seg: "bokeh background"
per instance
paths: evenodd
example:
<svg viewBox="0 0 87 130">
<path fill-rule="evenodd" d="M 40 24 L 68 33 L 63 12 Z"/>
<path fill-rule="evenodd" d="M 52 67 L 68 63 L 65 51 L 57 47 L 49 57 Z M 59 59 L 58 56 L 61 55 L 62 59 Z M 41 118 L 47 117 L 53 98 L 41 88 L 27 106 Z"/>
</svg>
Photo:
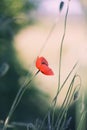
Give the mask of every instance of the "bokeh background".
<svg viewBox="0 0 87 130">
<path fill-rule="evenodd" d="M 64 1 L 65 3 L 64 7 L 61 13 L 59 11 L 59 5 L 60 1 L 46 0 L 42 0 L 39 4 L 37 11 L 33 11 L 32 16 L 33 17 L 37 19 L 37 22 L 32 26 L 27 27 L 21 31 L 19 33 L 15 38 L 15 44 L 16 50 L 18 53 L 19 60 L 21 61 L 25 68 L 30 69 L 30 71 L 35 73 L 36 69 L 35 68 L 35 59 L 38 55 L 46 57 L 49 62 L 50 66 L 52 67 L 55 74 L 53 77 L 48 77 L 41 74 L 40 73 L 37 77 L 38 87 L 42 90 L 51 95 L 52 99 L 54 95 L 55 95 L 57 87 L 58 75 L 58 69 L 59 53 L 61 38 L 63 33 L 64 23 L 64 16 L 66 11 L 67 5 L 67 1 Z M 81 72 L 81 77 L 85 85 L 86 83 L 86 75 L 85 75 L 87 63 L 87 58 L 86 31 L 86 25 L 85 8 L 79 0 L 75 0 L 70 2 L 70 6 L 67 24 L 67 28 L 66 35 L 64 42 L 63 53 L 62 66 L 61 79 L 61 83 L 65 78 L 71 69 L 74 64 L 78 61 L 79 61 L 79 66 L 76 71 L 80 74 Z M 52 27 L 55 23 L 57 20 L 57 23 L 49 39 L 45 45 L 43 49 L 42 48 L 45 41 Z M 61 93 L 60 97 L 60 101 L 64 99 Z M 64 90 L 64 94 L 65 92 L 67 90 Z"/>
<path fill-rule="evenodd" d="M 19 105 L 13 115 L 11 121 L 28 122 L 35 122 L 36 119 L 42 119 L 43 115 L 47 112 L 49 105 L 56 93 L 57 88 L 58 76 L 58 69 L 59 53 L 61 38 L 63 33 L 64 23 L 64 18 L 67 6 L 67 0 L 64 0 L 64 7 L 61 13 L 59 11 L 59 4 L 61 0 L 14 0 L 16 1 L 10 0 L 0 0 L 0 120 L 4 120 L 7 116 L 13 101 L 19 88 L 21 87 L 26 79 L 28 73 L 29 80 L 32 76 L 37 70 L 35 66 L 35 60 L 37 56 L 44 56 L 48 60 L 50 67 L 54 70 L 55 75 L 51 77 L 43 75 L 41 72 L 32 83 L 31 89 L 27 90 L 24 95 Z M 87 4 L 86 0 L 71 0 L 67 24 L 67 28 L 66 35 L 64 42 L 62 62 L 61 79 L 61 84 L 77 60 L 79 61 L 79 65 L 74 71 L 79 73 L 81 77 L 83 86 L 82 90 L 86 90 L 87 80 L 87 36 L 86 38 L 87 33 L 86 28 L 87 30 Z M 44 43 L 52 27 L 57 20 L 56 25 L 50 37 L 46 44 Z M 64 98 L 64 94 L 66 93 L 66 87 L 60 95 L 58 105 L 60 105 Z"/>
</svg>

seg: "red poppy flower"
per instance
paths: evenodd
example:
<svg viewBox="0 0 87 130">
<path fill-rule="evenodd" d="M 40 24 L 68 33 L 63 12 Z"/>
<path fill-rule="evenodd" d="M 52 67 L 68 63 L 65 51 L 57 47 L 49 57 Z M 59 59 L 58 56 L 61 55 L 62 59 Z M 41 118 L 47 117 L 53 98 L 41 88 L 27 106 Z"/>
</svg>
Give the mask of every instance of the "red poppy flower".
<svg viewBox="0 0 87 130">
<path fill-rule="evenodd" d="M 36 64 L 36 66 L 43 74 L 48 75 L 54 75 L 54 74 L 51 68 L 49 68 L 47 60 L 43 57 L 37 57 Z"/>
</svg>

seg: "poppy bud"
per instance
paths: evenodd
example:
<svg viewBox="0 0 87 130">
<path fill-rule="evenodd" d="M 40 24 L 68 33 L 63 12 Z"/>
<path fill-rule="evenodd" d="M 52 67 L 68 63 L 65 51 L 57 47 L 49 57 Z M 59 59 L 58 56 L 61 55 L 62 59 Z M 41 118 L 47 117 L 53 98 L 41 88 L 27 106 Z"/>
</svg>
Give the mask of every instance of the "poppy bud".
<svg viewBox="0 0 87 130">
<path fill-rule="evenodd" d="M 64 1 L 61 1 L 59 7 L 59 11 L 61 12 L 63 8 L 64 4 Z"/>
</svg>

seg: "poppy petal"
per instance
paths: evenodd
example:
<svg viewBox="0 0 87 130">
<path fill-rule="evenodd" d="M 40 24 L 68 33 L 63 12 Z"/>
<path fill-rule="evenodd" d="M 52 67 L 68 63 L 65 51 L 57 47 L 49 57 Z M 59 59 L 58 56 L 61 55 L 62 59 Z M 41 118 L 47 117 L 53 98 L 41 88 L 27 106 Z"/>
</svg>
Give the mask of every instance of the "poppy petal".
<svg viewBox="0 0 87 130">
<path fill-rule="evenodd" d="M 48 75 L 54 75 L 53 71 L 52 70 L 52 69 L 47 66 L 43 64 L 43 65 L 40 66 L 40 70 L 43 74 Z"/>
<path fill-rule="evenodd" d="M 43 57 L 41 57 L 41 63 L 47 65 L 48 67 L 48 61 Z"/>
<path fill-rule="evenodd" d="M 37 57 L 36 63 L 36 67 L 39 69 L 42 64 L 44 64 L 48 66 L 48 64 L 47 60 L 43 57 Z"/>
<path fill-rule="evenodd" d="M 51 68 L 48 67 L 48 63 L 46 59 L 43 57 L 37 57 L 36 64 L 36 66 L 43 74 L 48 75 L 54 75 L 54 74 Z"/>
<path fill-rule="evenodd" d="M 36 62 L 36 66 L 39 70 L 39 68 L 41 65 L 41 61 L 39 57 L 38 56 Z"/>
</svg>

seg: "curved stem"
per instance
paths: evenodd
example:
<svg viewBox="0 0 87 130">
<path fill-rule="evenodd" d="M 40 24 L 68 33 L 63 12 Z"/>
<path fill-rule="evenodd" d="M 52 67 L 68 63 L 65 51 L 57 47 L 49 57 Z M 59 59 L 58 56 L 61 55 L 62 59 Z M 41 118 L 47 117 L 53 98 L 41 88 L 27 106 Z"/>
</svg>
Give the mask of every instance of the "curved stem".
<svg viewBox="0 0 87 130">
<path fill-rule="evenodd" d="M 58 80 L 58 87 L 56 95 L 53 101 L 54 105 L 53 103 L 53 108 L 52 121 L 52 125 L 54 121 L 54 113 L 57 100 L 58 94 L 59 94 L 60 84 L 61 70 L 62 54 L 63 46 L 63 45 L 66 33 L 67 17 L 68 17 L 69 8 L 69 4 L 70 0 L 68 0 L 67 10 L 66 11 L 64 23 L 64 30 L 63 35 L 61 40 L 60 49 L 59 62 L 59 67 Z"/>
<path fill-rule="evenodd" d="M 59 63 L 59 69 L 58 82 L 58 90 L 59 92 L 60 84 L 60 79 L 61 75 L 60 77 L 61 73 L 61 69 L 62 55 L 63 45 L 65 37 L 66 31 L 67 20 L 69 9 L 69 4 L 70 0 L 68 2 L 66 13 L 65 16 L 64 26 L 64 30 L 63 35 L 61 41 L 60 50 Z"/>
</svg>

